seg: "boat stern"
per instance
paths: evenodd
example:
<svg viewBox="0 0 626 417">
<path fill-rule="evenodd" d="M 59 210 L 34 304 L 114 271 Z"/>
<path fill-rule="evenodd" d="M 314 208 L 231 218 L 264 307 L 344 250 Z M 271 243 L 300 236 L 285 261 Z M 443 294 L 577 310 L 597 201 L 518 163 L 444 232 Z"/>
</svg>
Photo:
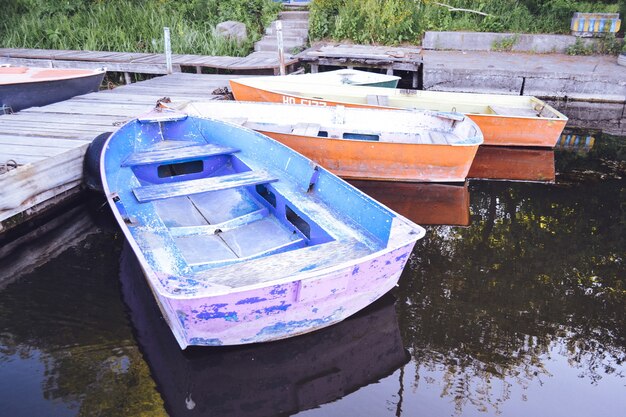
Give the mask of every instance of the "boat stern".
<svg viewBox="0 0 626 417">
<path fill-rule="evenodd" d="M 195 295 L 175 298 L 166 294 L 155 292 L 156 299 L 181 348 L 185 348 L 191 345 L 204 346 L 238 345 L 274 341 L 318 330 L 341 321 L 366 307 L 396 286 L 414 246 L 416 239 L 392 250 L 376 254 L 353 264 L 329 271 L 323 270 L 300 279 L 257 287 L 231 293 Z"/>
</svg>

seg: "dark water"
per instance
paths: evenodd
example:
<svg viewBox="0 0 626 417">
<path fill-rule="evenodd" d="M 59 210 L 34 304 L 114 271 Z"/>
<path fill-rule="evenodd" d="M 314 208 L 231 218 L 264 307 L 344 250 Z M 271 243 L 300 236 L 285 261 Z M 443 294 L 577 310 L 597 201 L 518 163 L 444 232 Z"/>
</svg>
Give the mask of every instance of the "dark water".
<svg viewBox="0 0 626 417">
<path fill-rule="evenodd" d="M 519 169 L 532 175 L 534 164 L 556 163 L 556 183 L 472 181 L 466 186 L 360 184 L 365 190 L 417 222 L 429 223 L 427 237 L 418 243 L 397 289 L 362 313 L 324 331 L 271 344 L 221 349 L 193 349 L 183 354 L 158 316 L 136 262 L 116 229 L 107 223 L 106 209 L 82 203 L 17 241 L 0 241 L 0 416 L 250 416 L 279 415 L 326 416 L 626 416 L 626 138 L 598 136 L 591 151 L 556 151 L 556 158 L 541 156 L 517 168 L 507 163 L 503 172 Z M 549 174 L 549 165 L 535 171 Z"/>
</svg>

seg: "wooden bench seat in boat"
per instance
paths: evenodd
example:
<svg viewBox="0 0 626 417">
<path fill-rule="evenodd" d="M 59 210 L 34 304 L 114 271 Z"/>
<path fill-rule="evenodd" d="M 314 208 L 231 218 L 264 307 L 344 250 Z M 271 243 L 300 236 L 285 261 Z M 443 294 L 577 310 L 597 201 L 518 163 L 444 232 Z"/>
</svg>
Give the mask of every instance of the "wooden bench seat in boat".
<svg viewBox="0 0 626 417">
<path fill-rule="evenodd" d="M 267 172 L 262 171 L 250 171 L 234 174 L 185 181 L 148 185 L 134 188 L 133 193 L 139 202 L 145 202 L 174 197 L 197 194 L 205 192 L 222 190 L 277 181 L 278 179 Z"/>
<path fill-rule="evenodd" d="M 223 118 L 222 120 L 230 123 L 243 126 L 248 120 L 248 118 L 242 117 L 232 117 L 228 118 Z"/>
<path fill-rule="evenodd" d="M 280 133 L 290 134 L 293 129 L 293 124 L 286 124 L 256 122 L 252 121 L 248 121 L 243 125 L 250 129 L 260 131 L 267 131 L 271 132 Z"/>
<path fill-rule="evenodd" d="M 443 132 L 432 130 L 428 132 L 429 137 L 432 144 L 438 144 L 447 145 L 451 143 L 447 140 L 447 136 L 446 132 Z"/>
<path fill-rule="evenodd" d="M 373 252 L 366 245 L 355 239 L 340 241 L 333 241 L 286 252 L 276 254 L 270 257 L 265 257 L 220 267 L 197 273 L 194 278 L 198 281 L 211 285 L 227 286 L 233 288 L 261 283 L 331 266 L 337 265 L 337 259 L 341 259 L 346 262 L 366 256 Z"/>
<path fill-rule="evenodd" d="M 490 105 L 489 107 L 495 114 L 505 116 L 533 117 L 540 117 L 537 111 L 531 108 L 522 108 L 502 106 Z"/>
<path fill-rule="evenodd" d="M 317 136 L 320 130 L 320 125 L 311 123 L 300 123 L 295 125 L 291 133 L 291 134 L 295 135 L 306 136 Z"/>
<path fill-rule="evenodd" d="M 389 106 L 389 97 L 385 95 L 368 95 L 366 96 L 367 104 L 381 106 Z"/>
<path fill-rule="evenodd" d="M 173 163 L 182 162 L 190 159 L 221 155 L 226 155 L 238 152 L 238 149 L 210 144 L 202 145 L 180 147 L 142 152 L 137 152 L 130 155 L 120 166 L 133 166 L 146 165 L 158 163 Z"/>
</svg>

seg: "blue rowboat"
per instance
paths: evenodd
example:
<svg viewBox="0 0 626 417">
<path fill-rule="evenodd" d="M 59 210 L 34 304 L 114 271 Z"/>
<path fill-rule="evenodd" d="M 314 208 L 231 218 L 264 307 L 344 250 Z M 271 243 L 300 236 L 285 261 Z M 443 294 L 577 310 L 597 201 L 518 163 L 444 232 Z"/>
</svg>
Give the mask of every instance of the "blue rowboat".
<svg viewBox="0 0 626 417">
<path fill-rule="evenodd" d="M 364 308 L 395 286 L 415 243 L 425 233 L 422 228 L 390 210 L 298 153 L 263 135 L 230 123 L 193 117 L 167 110 L 160 110 L 130 121 L 109 137 L 104 146 L 100 161 L 103 188 L 116 218 L 141 264 L 152 291 L 181 349 L 191 345 L 233 345 L 276 340 L 308 332 L 334 324 Z"/>
</svg>

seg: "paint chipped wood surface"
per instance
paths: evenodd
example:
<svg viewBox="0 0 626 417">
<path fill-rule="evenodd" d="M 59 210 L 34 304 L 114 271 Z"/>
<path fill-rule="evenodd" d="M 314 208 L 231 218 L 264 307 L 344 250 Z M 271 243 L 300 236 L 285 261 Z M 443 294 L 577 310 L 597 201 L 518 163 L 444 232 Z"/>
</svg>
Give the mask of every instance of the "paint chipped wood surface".
<svg viewBox="0 0 626 417">
<path fill-rule="evenodd" d="M 141 73 L 150 74 L 167 74 L 165 54 L 94 51 L 60 50 L 13 48 L 0 48 L 0 63 L 8 63 L 14 65 L 20 65 L 61 68 L 95 68 L 105 66 L 108 71 Z M 279 69 L 278 53 L 269 51 L 253 53 L 245 57 L 215 56 L 176 54 L 172 55 L 172 68 L 174 72 L 181 72 L 183 67 L 205 68 L 238 72 L 271 70 L 273 73 Z M 285 64 L 289 66 L 299 63 L 297 58 L 287 58 Z"/>
<path fill-rule="evenodd" d="M 89 143 L 101 133 L 114 131 L 120 124 L 153 108 L 157 100 L 165 96 L 182 101 L 217 98 L 211 94 L 216 89 L 225 87 L 232 75 L 204 75 L 179 73 L 156 78 L 111 90 L 88 94 L 43 107 L 26 109 L 14 114 L 0 115 L 0 165 L 13 160 L 19 166 L 0 176 L 0 232 L 9 227 L 7 220 L 20 213 L 29 214 L 35 206 L 81 185 L 84 154 Z"/>
</svg>

